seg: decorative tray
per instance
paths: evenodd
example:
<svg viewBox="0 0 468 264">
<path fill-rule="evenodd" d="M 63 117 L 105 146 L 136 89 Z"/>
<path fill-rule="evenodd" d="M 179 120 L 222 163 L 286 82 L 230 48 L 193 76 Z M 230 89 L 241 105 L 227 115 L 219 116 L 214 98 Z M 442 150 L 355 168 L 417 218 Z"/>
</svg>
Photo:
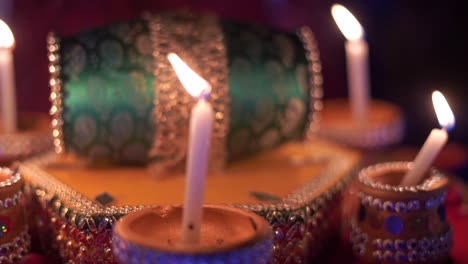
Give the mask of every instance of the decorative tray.
<svg viewBox="0 0 468 264">
<path fill-rule="evenodd" d="M 340 231 L 342 192 L 360 161 L 359 153 L 313 138 L 310 142 L 292 142 L 250 158 L 230 163 L 224 171 L 213 171 L 207 176 L 205 202 L 211 204 L 228 204 L 254 212 L 266 218 L 273 228 L 275 234 L 272 263 L 301 263 L 317 254 L 326 241 L 334 237 Z M 181 172 L 174 171 L 156 179 L 144 167 L 92 167 L 75 157 L 50 153 L 19 163 L 18 167 L 28 184 L 26 190 L 32 196 L 28 208 L 36 218 L 31 220 L 31 225 L 37 229 L 42 244 L 66 261 L 73 261 L 79 259 L 81 263 L 114 262 L 111 246 L 112 227 L 119 218 L 127 213 L 149 206 L 164 206 L 183 203 L 184 178 Z"/>
</svg>

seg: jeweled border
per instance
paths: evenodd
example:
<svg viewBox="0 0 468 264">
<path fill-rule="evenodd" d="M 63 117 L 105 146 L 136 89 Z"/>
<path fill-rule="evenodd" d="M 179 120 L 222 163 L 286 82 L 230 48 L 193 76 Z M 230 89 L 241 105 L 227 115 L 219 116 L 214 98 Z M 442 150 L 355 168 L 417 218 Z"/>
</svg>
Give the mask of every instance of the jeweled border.
<svg viewBox="0 0 468 264">
<path fill-rule="evenodd" d="M 21 179 L 21 175 L 16 171 L 14 171 L 10 169 L 7 167 L 0 167 L 0 173 L 4 173 L 4 174 L 8 175 L 8 177 L 7 179 L 0 182 L 0 188 L 8 186 L 11 186 L 15 184 Z"/>
<path fill-rule="evenodd" d="M 146 207 L 142 205 L 117 207 L 113 206 L 106 207 L 92 201 L 86 197 L 67 186 L 40 168 L 57 159 L 57 154 L 53 153 L 46 153 L 19 164 L 19 168 L 27 177 L 35 177 L 28 182 L 36 189 L 35 194 L 40 197 L 43 201 L 50 205 L 61 215 L 66 218 L 80 229 L 88 228 L 93 230 L 102 225 L 109 226 L 121 216 L 133 211 Z M 311 180 L 279 202 L 275 203 L 253 204 L 232 204 L 236 207 L 254 212 L 261 215 L 266 216 L 265 212 L 277 211 L 280 212 L 287 212 L 303 217 L 309 211 L 324 207 L 327 201 L 331 200 L 335 194 L 340 193 L 350 180 L 358 164 L 353 158 L 347 159 L 339 155 L 333 154 L 333 150 L 322 149 L 321 153 L 317 153 L 313 154 L 318 163 L 328 159 L 328 166 L 318 175 L 311 177 Z M 324 186 L 330 186 L 324 192 Z"/>
<path fill-rule="evenodd" d="M 212 90 L 208 99 L 213 106 L 214 114 L 213 132 L 210 150 L 211 165 L 219 169 L 224 168 L 226 161 L 226 139 L 229 128 L 229 103 L 227 58 L 222 31 L 218 18 L 205 15 L 198 15 L 188 12 L 177 12 L 173 14 L 145 14 L 144 18 L 148 23 L 153 52 L 154 76 L 154 94 L 155 92 L 153 119 L 157 128 L 154 137 L 154 141 L 149 153 L 150 163 L 150 172 L 157 177 L 159 172 L 176 167 L 184 161 L 186 154 L 186 146 L 180 143 L 186 140 L 187 128 L 179 125 L 188 122 L 190 110 L 193 100 L 181 85 L 167 58 L 168 53 L 175 52 L 182 56 L 187 54 L 187 59 L 192 60 L 196 59 L 200 65 L 194 65 L 202 76 L 208 80 L 212 86 Z M 183 34 L 195 46 L 187 47 L 173 41 Z M 204 28 L 204 31 L 195 30 L 191 27 Z"/>
<path fill-rule="evenodd" d="M 47 47 L 48 55 L 47 53 L 49 64 L 48 69 L 50 74 L 49 85 L 51 90 L 49 100 L 51 101 L 52 105 L 49 112 L 52 117 L 52 129 L 53 143 L 56 153 L 61 153 L 65 151 L 65 148 L 63 136 L 63 118 L 62 116 L 63 112 L 62 83 L 60 77 L 61 68 L 60 63 L 60 39 L 54 32 L 50 32 L 47 36 Z"/>
<path fill-rule="evenodd" d="M 416 237 L 405 240 L 399 239 L 373 239 L 371 242 L 367 233 L 362 232 L 358 226 L 353 225 L 350 238 L 353 245 L 353 251 L 359 256 L 363 256 L 366 252 L 366 248 L 372 248 L 372 256 L 375 261 L 398 262 L 424 262 L 432 260 L 440 260 L 448 255 L 452 244 L 452 234 L 451 229 L 434 237 Z M 366 247 L 366 243 L 371 243 L 373 247 Z"/>
<path fill-rule="evenodd" d="M 19 235 L 14 238 L 13 241 L 6 243 L 0 245 L 0 263 L 17 263 L 28 253 L 30 249 L 31 239 L 28 231 L 29 229 L 27 225 L 26 225 Z"/>
<path fill-rule="evenodd" d="M 398 201 L 388 200 L 382 201 L 382 199 L 374 197 L 363 192 L 359 192 L 358 195 L 362 204 L 365 206 L 371 206 L 380 211 L 384 211 L 401 213 L 412 212 L 431 209 L 443 203 L 445 199 L 447 192 L 445 192 L 440 195 L 431 198 L 425 201 L 420 201 L 415 199 L 408 201 Z"/>
<path fill-rule="evenodd" d="M 365 185 L 369 186 L 373 188 L 382 190 L 398 192 L 414 192 L 427 191 L 429 186 L 431 186 L 436 181 L 440 181 L 443 177 L 440 171 L 439 171 L 431 167 L 430 174 L 431 176 L 418 185 L 405 186 L 385 184 L 378 182 L 373 181 L 369 179 L 368 175 L 373 174 L 377 172 L 382 173 L 396 171 L 408 171 L 412 166 L 413 162 L 407 162 L 403 161 L 401 162 L 391 162 L 381 163 L 365 168 L 359 172 L 358 176 L 358 180 Z"/>
<path fill-rule="evenodd" d="M 12 196 L 11 197 L 7 197 L 3 199 L 0 200 L 0 210 L 3 209 L 7 209 L 16 206 L 20 201 L 23 196 L 23 192 L 20 190 Z"/>
<path fill-rule="evenodd" d="M 323 96 L 323 86 L 322 67 L 320 59 L 320 55 L 316 40 L 313 33 L 309 27 L 304 26 L 298 30 L 297 34 L 301 40 L 306 51 L 306 57 L 309 63 L 308 66 L 310 93 L 310 100 L 308 121 L 305 132 L 305 139 L 311 139 L 319 130 L 319 126 L 321 115 L 321 111 L 323 108 L 323 104 L 322 100 Z"/>
</svg>

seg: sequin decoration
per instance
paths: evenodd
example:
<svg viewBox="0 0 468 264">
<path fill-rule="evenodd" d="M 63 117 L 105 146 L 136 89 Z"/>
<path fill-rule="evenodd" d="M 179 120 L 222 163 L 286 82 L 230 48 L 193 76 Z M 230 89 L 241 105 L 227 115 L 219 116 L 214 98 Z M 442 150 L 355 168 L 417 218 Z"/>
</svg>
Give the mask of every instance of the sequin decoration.
<svg viewBox="0 0 468 264">
<path fill-rule="evenodd" d="M 384 224 L 385 228 L 389 233 L 394 234 L 396 235 L 401 233 L 403 230 L 404 225 L 402 220 L 399 216 L 391 215 L 386 218 Z"/>
<path fill-rule="evenodd" d="M 4 237 L 8 232 L 9 230 L 10 229 L 6 226 L 8 225 L 3 221 L 0 220 L 0 238 Z"/>
</svg>

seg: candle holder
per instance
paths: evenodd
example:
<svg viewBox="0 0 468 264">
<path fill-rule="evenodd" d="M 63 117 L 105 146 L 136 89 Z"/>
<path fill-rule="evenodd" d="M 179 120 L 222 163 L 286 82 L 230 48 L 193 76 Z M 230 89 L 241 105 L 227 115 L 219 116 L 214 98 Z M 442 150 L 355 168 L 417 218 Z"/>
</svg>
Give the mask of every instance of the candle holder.
<svg viewBox="0 0 468 264">
<path fill-rule="evenodd" d="M 400 142 L 404 134 L 404 125 L 403 116 L 398 107 L 387 102 L 375 100 L 370 101 L 367 121 L 360 124 L 353 119 L 352 112 L 348 100 L 343 99 L 325 100 L 322 114 L 322 118 L 318 134 L 323 137 L 328 138 L 347 145 L 364 149 L 373 149 L 385 147 Z"/>
<path fill-rule="evenodd" d="M 452 243 L 451 230 L 445 216 L 444 200 L 448 183 L 448 178 L 434 169 L 429 172 L 422 183 L 412 186 L 398 186 L 405 173 L 409 170 L 411 163 L 407 162 L 391 162 L 374 165 L 361 170 L 358 177 L 358 183 L 360 206 L 352 227 L 351 238 L 355 254 L 364 262 L 371 263 L 375 262 L 382 263 L 440 263 L 447 259 Z"/>
<path fill-rule="evenodd" d="M 24 180 L 20 174 L 9 169 L 0 167 L 0 263 L 15 263 L 28 253 L 30 246 L 30 237 L 28 233 L 28 226 L 26 222 L 24 207 L 25 207 L 23 190 L 24 188 Z"/>
<path fill-rule="evenodd" d="M 0 133 L 0 166 L 6 166 L 12 163 L 13 161 L 29 157 L 35 154 L 40 153 L 52 148 L 52 138 L 50 130 L 50 119 L 47 114 L 35 113 L 20 113 L 18 120 L 18 132 L 9 134 L 5 133 Z"/>
<path fill-rule="evenodd" d="M 131 264 L 148 263 L 236 263 L 240 261 L 244 263 L 266 263 L 270 260 L 273 234 L 268 222 L 258 215 L 232 207 L 224 206 L 205 205 L 203 209 L 203 221 L 201 227 L 201 233 L 200 242 L 196 244 L 180 244 L 183 206 L 160 208 L 162 207 L 149 208 L 128 214 L 117 222 L 114 229 L 113 240 L 113 250 L 117 260 L 121 263 Z"/>
</svg>

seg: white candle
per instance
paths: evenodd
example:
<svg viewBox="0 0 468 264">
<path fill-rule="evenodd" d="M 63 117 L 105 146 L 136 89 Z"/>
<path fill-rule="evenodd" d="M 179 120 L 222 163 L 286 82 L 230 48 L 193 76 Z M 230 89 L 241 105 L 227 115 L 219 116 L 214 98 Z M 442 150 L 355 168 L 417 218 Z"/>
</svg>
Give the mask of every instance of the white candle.
<svg viewBox="0 0 468 264">
<path fill-rule="evenodd" d="M 364 32 L 362 27 L 355 17 L 344 7 L 341 5 L 336 4 L 332 6 L 332 15 L 340 30 L 345 36 L 347 40 L 345 46 L 347 67 L 348 89 L 351 109 L 354 120 L 359 125 L 364 125 L 367 121 L 368 117 L 369 93 L 368 46 L 366 41 L 363 38 Z"/>
<path fill-rule="evenodd" d="M 438 91 L 434 91 L 432 95 L 432 99 L 438 120 L 442 128 L 440 129 L 433 129 L 429 135 L 420 151 L 416 157 L 411 168 L 404 177 L 401 183 L 402 186 L 408 186 L 418 184 L 423 179 L 425 174 L 429 169 L 434 160 L 445 145 L 448 139 L 448 135 L 447 131 L 454 127 L 455 122 L 455 118 L 444 96 Z"/>
<path fill-rule="evenodd" d="M 1 112 L 0 120 L 2 129 L 0 133 L 14 133 L 16 130 L 16 107 L 15 84 L 14 80 L 13 57 L 12 51 L 14 46 L 14 38 L 10 29 L 6 23 L 0 20 L 0 114 Z"/>
<path fill-rule="evenodd" d="M 214 115 L 212 107 L 207 100 L 211 87 L 206 81 L 194 72 L 175 54 L 171 53 L 168 57 L 179 79 L 187 91 L 198 100 L 196 104 L 192 109 L 190 118 L 189 141 L 186 170 L 186 185 L 182 224 L 182 243 L 198 243 L 200 235 L 200 228 L 202 220 L 202 212 L 204 197 L 205 180 L 207 169 L 209 150 L 213 119 Z"/>
</svg>

